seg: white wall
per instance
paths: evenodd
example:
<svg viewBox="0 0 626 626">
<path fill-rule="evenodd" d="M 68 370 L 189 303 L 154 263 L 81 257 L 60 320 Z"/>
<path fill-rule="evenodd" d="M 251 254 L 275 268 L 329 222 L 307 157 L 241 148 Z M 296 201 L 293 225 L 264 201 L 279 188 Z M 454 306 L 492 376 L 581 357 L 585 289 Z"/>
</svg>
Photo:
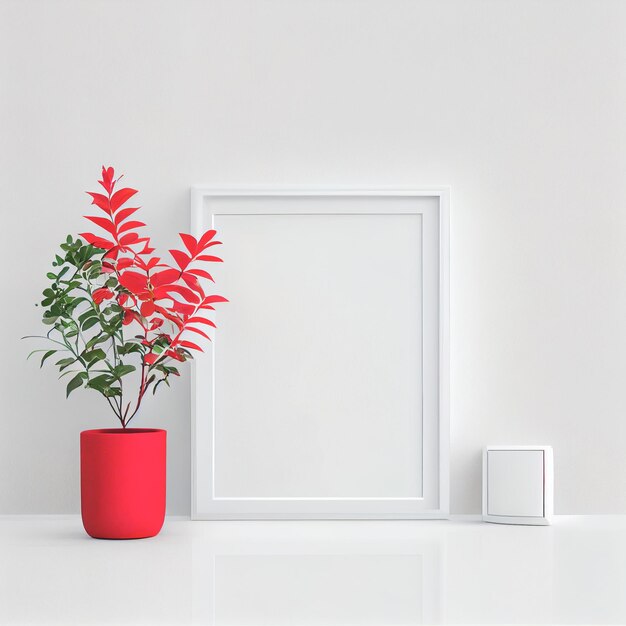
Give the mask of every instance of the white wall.
<svg viewBox="0 0 626 626">
<path fill-rule="evenodd" d="M 480 511 L 480 446 L 489 443 L 552 443 L 556 452 L 556 513 L 626 512 L 626 3 L 619 0 L 454 0 L 252 0 L 208 1 L 0 0 L 0 166 L 3 358 L 0 363 L 0 513 L 61 513 L 78 511 L 78 432 L 114 423 L 98 397 L 78 392 L 67 401 L 53 371 L 23 361 L 29 347 L 18 338 L 41 328 L 35 304 L 56 245 L 68 232 L 79 232 L 88 203 L 83 190 L 92 189 L 100 164 L 112 164 L 127 173 L 127 182 L 137 187 L 157 244 L 168 247 L 188 224 L 189 185 L 199 182 L 232 184 L 381 185 L 451 184 L 453 192 L 452 267 L 452 512 Z M 137 425 L 165 426 L 169 432 L 169 513 L 189 513 L 189 377 L 149 406 Z"/>
</svg>

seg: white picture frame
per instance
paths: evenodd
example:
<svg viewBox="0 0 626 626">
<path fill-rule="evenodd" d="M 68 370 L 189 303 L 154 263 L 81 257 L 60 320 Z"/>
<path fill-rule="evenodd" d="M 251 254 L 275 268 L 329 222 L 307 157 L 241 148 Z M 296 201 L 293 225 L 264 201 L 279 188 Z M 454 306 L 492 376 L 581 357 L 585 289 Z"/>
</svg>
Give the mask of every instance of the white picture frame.
<svg viewBox="0 0 626 626">
<path fill-rule="evenodd" d="M 225 244 L 222 251 L 233 248 L 233 260 L 225 254 L 226 279 L 217 272 L 219 293 L 235 301 L 216 312 L 217 329 L 212 343 L 194 361 L 192 383 L 192 519 L 440 519 L 449 517 L 449 244 L 450 188 L 384 189 L 227 188 L 198 184 L 191 189 L 191 228 L 194 236 L 215 227 Z M 407 345 L 419 346 L 422 352 L 411 361 L 421 382 L 415 384 L 421 394 L 403 402 L 402 393 L 388 393 L 388 399 L 415 413 L 415 424 L 409 424 L 409 432 L 420 432 L 415 440 L 400 437 L 407 417 L 385 416 L 398 446 L 402 440 L 415 447 L 415 456 L 395 473 L 395 458 L 408 458 L 406 449 L 385 448 L 386 461 L 364 468 L 362 475 L 375 484 L 371 494 L 360 484 L 358 462 L 350 466 L 350 443 L 345 444 L 346 465 L 337 454 L 326 459 L 331 468 L 351 467 L 348 477 L 338 476 L 338 483 L 355 487 L 353 492 L 332 493 L 328 476 L 317 485 L 313 466 L 294 467 L 292 450 L 284 457 L 292 461 L 273 474 L 258 469 L 261 457 L 251 442 L 243 441 L 253 426 L 287 440 L 281 429 L 270 423 L 275 412 L 250 402 L 237 412 L 237 403 L 247 396 L 247 388 L 241 388 L 231 361 L 236 351 L 240 361 L 257 361 L 269 364 L 257 370 L 259 377 L 276 365 L 276 371 L 286 372 L 285 364 L 272 364 L 272 353 L 262 341 L 242 344 L 238 335 L 247 333 L 240 318 L 239 327 L 229 320 L 247 290 L 261 280 L 270 284 L 279 267 L 289 272 L 291 259 L 267 260 L 265 274 L 246 284 L 255 266 L 241 260 L 249 254 L 250 242 L 263 235 L 276 245 L 288 239 L 297 253 L 299 235 L 308 246 L 315 232 L 343 231 L 345 241 L 361 241 L 349 235 L 355 226 L 360 237 L 370 241 L 380 231 L 383 256 L 395 256 L 395 264 L 380 270 L 379 284 L 397 283 L 398 302 L 415 302 L 412 289 L 419 295 L 418 332 L 407 322 Z M 344 436 L 360 417 L 345 409 Z M 298 281 L 290 280 L 288 293 L 292 301 L 297 301 Z M 419 474 L 409 486 L 408 467 L 419 466 Z M 347 389 L 358 397 L 356 373 Z M 280 326 L 272 329 L 272 341 L 281 343 Z M 255 395 L 266 390 L 247 377 Z M 354 362 L 356 367 L 374 366 L 373 359 Z M 301 476 L 302 490 L 294 480 L 286 485 L 286 477 Z M 307 255 L 292 260 L 300 271 Z M 251 407 L 258 412 L 253 423 L 248 420 Z M 356 311 L 354 302 L 345 302 L 346 310 Z M 392 358 L 385 360 L 389 367 L 399 367 Z M 342 293 L 336 285 L 330 299 Z M 365 464 L 363 452 L 353 456 Z M 262 357 L 253 354 L 254 349 L 264 350 Z M 380 380 L 381 394 L 385 392 L 385 381 Z M 334 248 L 339 263 L 344 257 Z M 399 325 L 395 339 L 404 332 Z M 268 428 L 263 430 L 263 420 L 268 419 Z M 415 284 L 405 277 L 417 277 Z M 354 324 L 364 322 L 354 316 Z"/>
</svg>

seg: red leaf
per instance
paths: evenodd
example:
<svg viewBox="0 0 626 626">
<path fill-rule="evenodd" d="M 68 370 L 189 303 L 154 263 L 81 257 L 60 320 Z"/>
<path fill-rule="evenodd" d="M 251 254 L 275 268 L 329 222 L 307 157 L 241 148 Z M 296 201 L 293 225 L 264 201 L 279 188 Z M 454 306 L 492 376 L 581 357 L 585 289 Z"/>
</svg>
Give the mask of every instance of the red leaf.
<svg viewBox="0 0 626 626">
<path fill-rule="evenodd" d="M 101 304 L 105 300 L 111 299 L 114 294 L 110 289 L 106 288 L 99 288 L 94 291 L 92 295 L 93 300 L 97 305 Z"/>
<path fill-rule="evenodd" d="M 183 315 L 188 315 L 192 314 L 195 310 L 195 306 L 178 301 L 174 300 L 171 307 L 172 310 Z"/>
<path fill-rule="evenodd" d="M 197 260 L 205 261 L 210 262 L 222 262 L 224 261 L 220 258 L 215 256 L 206 255 L 202 255 L 197 257 Z"/>
<path fill-rule="evenodd" d="M 183 327 L 182 323 L 180 319 L 165 308 L 155 304 L 156 311 L 172 322 L 180 329 Z"/>
<path fill-rule="evenodd" d="M 202 297 L 204 297 L 204 291 L 200 285 L 196 277 L 187 273 L 183 273 L 182 277 L 184 281 L 191 289 L 197 293 Z"/>
<path fill-rule="evenodd" d="M 132 232 L 125 235 L 119 239 L 119 243 L 124 246 L 127 246 L 133 243 L 137 243 L 139 239 L 138 233 Z"/>
<path fill-rule="evenodd" d="M 183 347 L 203 352 L 202 348 L 199 346 L 191 342 L 187 341 L 182 341 L 177 344 Z"/>
<path fill-rule="evenodd" d="M 162 299 L 168 297 L 172 298 L 171 294 L 174 293 L 181 295 L 185 300 L 194 304 L 199 302 L 200 298 L 191 290 L 186 287 L 179 285 L 169 284 L 154 289 L 155 299 Z"/>
<path fill-rule="evenodd" d="M 115 192 L 111 198 L 110 205 L 111 211 L 114 212 L 124 204 L 130 198 L 137 193 L 137 190 L 129 188 L 124 188 L 116 192 Z"/>
<path fill-rule="evenodd" d="M 137 313 L 134 311 L 129 310 L 125 310 L 123 320 L 123 325 L 127 325 L 131 324 L 134 320 L 138 319 Z"/>
<path fill-rule="evenodd" d="M 102 165 L 102 180 L 98 181 L 109 194 L 111 193 L 113 186 L 113 182 L 114 170 L 112 167 L 106 168 Z"/>
<path fill-rule="evenodd" d="M 187 326 L 186 325 L 185 330 L 188 331 L 194 332 L 210 340 L 210 338 L 208 334 L 201 330 L 193 327 Z"/>
<path fill-rule="evenodd" d="M 216 234 L 216 230 L 207 230 L 201 237 L 198 243 L 201 249 L 205 249 Z"/>
<path fill-rule="evenodd" d="M 158 359 L 159 357 L 160 356 L 152 352 L 147 354 L 144 357 L 144 362 L 149 365 L 151 365 L 155 363 Z"/>
<path fill-rule="evenodd" d="M 145 267 L 149 270 L 153 269 L 153 268 L 159 264 L 160 258 L 156 257 L 152 257 L 148 262 Z"/>
<path fill-rule="evenodd" d="M 146 290 L 147 286 L 147 277 L 136 272 L 129 271 L 120 274 L 119 280 L 120 284 L 133 293 L 138 294 Z"/>
<path fill-rule="evenodd" d="M 146 224 L 142 222 L 138 221 L 129 221 L 127 222 L 126 222 L 120 226 L 118 231 L 120 234 L 128 230 L 141 227 L 146 226 Z"/>
<path fill-rule="evenodd" d="M 140 207 L 136 207 L 132 208 L 125 208 L 118 211 L 115 215 L 114 220 L 116 225 L 118 225 L 125 219 L 137 211 Z"/>
<path fill-rule="evenodd" d="M 165 352 L 165 355 L 169 357 L 173 358 L 179 361 L 184 361 L 184 357 L 180 354 L 175 351 L 170 349 Z"/>
<path fill-rule="evenodd" d="M 97 236 L 91 233 L 80 233 L 79 235 L 85 239 L 89 244 L 95 247 L 107 250 L 109 250 L 114 247 L 113 243 L 107 240 Z"/>
<path fill-rule="evenodd" d="M 210 320 L 200 317 L 192 317 L 187 320 L 187 323 L 202 323 L 210 326 L 216 329 L 216 325 Z"/>
<path fill-rule="evenodd" d="M 148 317 L 152 315 L 153 314 L 155 310 L 155 306 L 153 301 L 148 300 L 148 301 L 143 302 L 140 308 L 141 313 L 144 317 Z"/>
<path fill-rule="evenodd" d="M 228 300 L 222 296 L 216 295 L 210 295 L 212 296 L 207 296 L 203 301 L 203 305 L 208 304 L 220 302 L 228 302 Z"/>
<path fill-rule="evenodd" d="M 213 278 L 209 273 L 204 270 L 200 269 L 192 269 L 187 271 L 187 273 L 191 274 L 205 278 L 214 282 Z"/>
<path fill-rule="evenodd" d="M 117 259 L 117 258 L 119 254 L 120 250 L 119 246 L 113 246 L 108 252 L 107 251 L 103 257 L 104 258 Z"/>
<path fill-rule="evenodd" d="M 139 255 L 135 255 L 131 258 L 133 258 L 133 264 L 138 268 L 142 270 L 147 273 L 148 270 L 145 262 Z"/>
<path fill-rule="evenodd" d="M 126 257 L 119 259 L 117 263 L 117 267 L 118 271 L 120 271 L 127 268 L 132 266 L 134 262 L 132 258 Z"/>
<path fill-rule="evenodd" d="M 115 237 L 116 232 L 115 225 L 108 219 L 99 217 L 91 216 L 84 216 L 84 217 L 105 230 Z"/>
<path fill-rule="evenodd" d="M 183 252 L 178 250 L 173 249 L 169 251 L 170 253 L 182 271 L 185 269 L 191 260 L 189 256 Z"/>
<path fill-rule="evenodd" d="M 195 238 L 191 235 L 182 233 L 179 234 L 185 246 L 189 252 L 191 256 L 195 256 L 198 244 Z"/>
<path fill-rule="evenodd" d="M 154 288 L 159 287 L 165 285 L 170 285 L 179 278 L 180 273 L 177 269 L 170 268 L 156 273 L 150 277 L 150 281 Z"/>
<path fill-rule="evenodd" d="M 110 203 L 108 197 L 98 193 L 88 192 L 86 193 L 92 197 L 92 203 L 100 208 L 110 215 L 111 214 Z"/>
<path fill-rule="evenodd" d="M 180 295 L 187 301 L 195 304 L 200 302 L 200 297 L 190 289 L 181 285 L 168 285 L 170 286 L 163 287 L 170 292 L 176 293 Z"/>
<path fill-rule="evenodd" d="M 150 322 L 150 330 L 154 330 L 161 327 L 163 325 L 164 321 L 163 319 L 155 317 Z"/>
</svg>

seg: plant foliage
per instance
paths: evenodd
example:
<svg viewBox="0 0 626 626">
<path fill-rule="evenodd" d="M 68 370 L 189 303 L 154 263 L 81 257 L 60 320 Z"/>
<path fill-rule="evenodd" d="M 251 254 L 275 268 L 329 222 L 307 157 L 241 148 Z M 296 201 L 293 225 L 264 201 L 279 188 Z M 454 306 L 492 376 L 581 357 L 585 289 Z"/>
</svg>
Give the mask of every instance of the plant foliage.
<svg viewBox="0 0 626 626">
<path fill-rule="evenodd" d="M 51 284 L 43 291 L 43 322 L 51 328 L 43 338 L 50 342 L 50 348 L 32 351 L 30 355 L 41 354 L 40 364 L 53 363 L 59 368 L 60 378 L 66 378 L 66 396 L 79 387 L 93 389 L 103 395 L 124 429 L 139 410 L 143 398 L 150 388 L 154 392 L 163 383 L 169 386 L 170 375 L 179 376 L 178 363 L 193 358 L 193 351 L 201 351 L 196 337 L 210 339 L 207 330 L 215 325 L 209 316 L 215 304 L 227 301 L 223 296 L 206 293 L 202 283 L 214 282 L 206 267 L 223 259 L 211 254 L 212 248 L 221 243 L 215 239 L 216 230 L 209 230 L 198 239 L 188 234 L 180 233 L 183 248 L 169 250 L 174 264 L 164 263 L 151 246 L 149 238 L 140 234 L 146 224 L 133 218 L 139 207 L 124 206 L 138 191 L 130 188 L 115 189 L 118 183 L 113 167 L 103 168 L 100 184 L 106 193 L 88 192 L 101 214 L 84 216 L 103 233 L 83 232 L 77 239 L 68 234 L 52 264 L 54 270 L 46 274 Z M 128 388 L 129 375 L 137 370 L 140 379 L 130 395 Z"/>
</svg>

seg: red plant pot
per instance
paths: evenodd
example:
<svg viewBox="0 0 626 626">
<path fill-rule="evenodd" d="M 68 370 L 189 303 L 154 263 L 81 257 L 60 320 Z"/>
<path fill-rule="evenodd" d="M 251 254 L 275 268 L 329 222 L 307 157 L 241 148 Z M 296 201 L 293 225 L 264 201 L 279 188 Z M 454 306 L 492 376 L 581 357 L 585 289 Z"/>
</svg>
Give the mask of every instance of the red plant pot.
<svg viewBox="0 0 626 626">
<path fill-rule="evenodd" d="M 87 533 L 94 538 L 113 539 L 134 539 L 156 536 L 164 523 L 166 499 L 166 431 L 161 429 L 119 428 L 82 431 L 80 436 L 81 474 L 81 508 L 83 524 Z"/>
</svg>

